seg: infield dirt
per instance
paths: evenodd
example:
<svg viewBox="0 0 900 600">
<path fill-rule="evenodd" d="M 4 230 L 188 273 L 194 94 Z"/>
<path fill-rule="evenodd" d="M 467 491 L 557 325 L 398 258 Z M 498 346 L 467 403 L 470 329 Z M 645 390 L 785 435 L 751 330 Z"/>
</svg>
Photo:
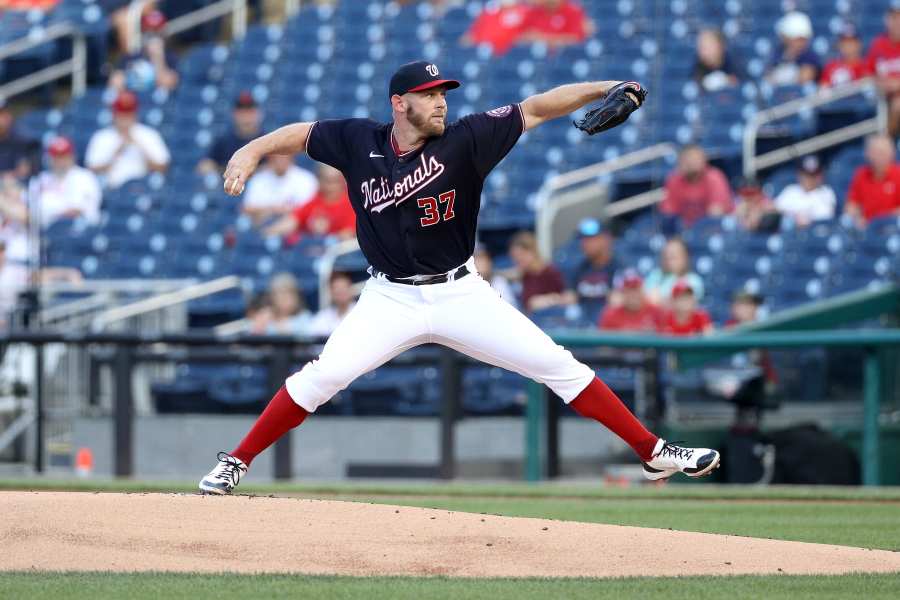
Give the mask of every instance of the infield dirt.
<svg viewBox="0 0 900 600">
<path fill-rule="evenodd" d="M 237 572 L 366 575 L 439 575 L 465 577 L 590 577 L 757 574 L 838 574 L 854 572 L 900 572 L 900 553 L 829 545 L 644 528 L 487 515 L 365 503 L 247 496 L 215 497 L 192 495 L 48 492 L 0 492 L 0 570 Z"/>
</svg>

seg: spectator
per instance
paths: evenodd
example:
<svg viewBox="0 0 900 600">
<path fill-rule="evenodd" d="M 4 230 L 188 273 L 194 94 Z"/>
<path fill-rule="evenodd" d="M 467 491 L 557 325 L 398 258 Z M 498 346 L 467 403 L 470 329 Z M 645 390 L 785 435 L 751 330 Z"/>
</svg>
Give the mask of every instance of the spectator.
<svg viewBox="0 0 900 600">
<path fill-rule="evenodd" d="M 713 328 L 711 319 L 706 311 L 698 307 L 697 298 L 690 283 L 684 280 L 678 282 L 672 287 L 671 296 L 671 308 L 663 318 L 660 332 L 678 336 L 702 334 L 710 333 Z"/>
<path fill-rule="evenodd" d="M 523 42 L 541 42 L 552 48 L 583 43 L 594 32 L 594 26 L 579 4 L 570 0 L 531 0 L 531 5 L 527 11 L 518 41 Z"/>
<path fill-rule="evenodd" d="M 757 321 L 759 308 L 762 303 L 762 298 L 758 295 L 743 290 L 735 293 L 731 306 L 731 317 L 726 323 L 726 327 L 733 327 Z"/>
<path fill-rule="evenodd" d="M 253 219 L 254 223 L 258 225 L 275 217 L 280 217 L 290 213 L 312 199 L 318 189 L 316 177 L 308 171 L 297 166 L 293 161 L 293 156 L 285 155 L 267 155 L 266 165 L 250 178 L 245 195 L 242 211 Z"/>
<path fill-rule="evenodd" d="M 840 85 L 866 77 L 869 73 L 867 62 L 863 58 L 863 47 L 855 27 L 848 23 L 841 28 L 838 43 L 839 57 L 827 63 L 824 68 L 819 83 L 824 87 Z"/>
<path fill-rule="evenodd" d="M 309 335 L 323 337 L 329 337 L 356 304 L 352 278 L 349 274 L 341 272 L 333 272 L 329 279 L 329 288 L 331 299 L 331 305 L 320 309 L 311 320 L 308 331 Z"/>
<path fill-rule="evenodd" d="M 517 1 L 507 2 L 501 3 L 488 3 L 462 38 L 461 43 L 465 45 L 479 45 L 484 44 L 490 46 L 495 55 L 505 54 L 518 40 L 524 31 L 525 22 L 529 12 L 529 7 Z"/>
<path fill-rule="evenodd" d="M 289 273 L 281 273 L 274 276 L 270 284 L 271 317 L 265 333 L 288 335 L 308 335 L 309 329 L 313 316 L 306 306 L 299 284 L 295 277 Z"/>
<path fill-rule="evenodd" d="M 198 164 L 198 171 L 205 173 L 221 173 L 234 153 L 250 141 L 260 135 L 261 114 L 256 102 L 252 95 L 249 91 L 242 91 L 237 97 L 232 114 L 232 130 L 216 138 L 210 148 L 209 155 Z"/>
<path fill-rule="evenodd" d="M 866 157 L 869 164 L 858 167 L 855 172 L 849 188 L 844 212 L 851 216 L 860 227 L 864 227 L 869 220 L 893 214 L 900 214 L 900 168 L 895 161 L 895 149 L 893 139 L 886 135 L 871 135 L 866 142 Z"/>
<path fill-rule="evenodd" d="M 811 49 L 810 44 L 813 34 L 812 24 L 807 14 L 797 11 L 786 13 L 776 24 L 776 31 L 781 41 L 781 47 L 771 64 L 766 75 L 767 81 L 773 85 L 779 86 L 788 85 L 800 85 L 817 81 L 821 70 L 821 64 L 817 54 Z"/>
<path fill-rule="evenodd" d="M 566 290 L 562 274 L 556 267 L 548 263 L 540 256 L 534 235 L 530 232 L 520 232 L 513 237 L 510 243 L 510 255 L 518 270 L 521 280 L 521 306 L 529 313 L 554 306 L 575 304 L 575 293 Z"/>
<path fill-rule="evenodd" d="M 784 216 L 790 217 L 798 227 L 806 227 L 813 221 L 833 219 L 836 212 L 837 200 L 834 192 L 831 187 L 824 183 L 823 167 L 817 157 L 812 154 L 803 158 L 798 165 L 798 182 L 785 187 L 775 199 L 775 205 L 778 211 Z"/>
<path fill-rule="evenodd" d="M 131 36 L 132 30 L 129 20 L 130 6 L 133 0 L 99 0 L 98 2 L 109 16 L 110 24 L 115 33 L 115 37 L 119 50 L 124 53 L 128 51 L 131 46 Z M 152 11 L 156 11 L 156 0 L 147 0 L 141 8 L 142 16 Z"/>
<path fill-rule="evenodd" d="M 72 141 L 64 137 L 58 137 L 49 144 L 47 151 L 50 163 L 50 169 L 40 174 L 36 184 L 38 207 L 42 227 L 47 227 L 58 220 L 80 218 L 93 225 L 98 223 L 100 218 L 101 190 L 99 182 L 92 171 L 76 165 Z"/>
<path fill-rule="evenodd" d="M 110 75 L 108 83 L 110 87 L 120 93 L 128 89 L 138 92 L 147 92 L 157 88 L 170 91 L 177 87 L 179 77 L 174 68 L 176 64 L 176 56 L 165 48 L 165 41 L 162 34 L 166 24 L 166 17 L 159 10 L 153 10 L 143 14 L 141 18 L 142 46 L 138 52 L 125 54 L 119 60 L 114 71 Z"/>
<path fill-rule="evenodd" d="M 507 302 L 515 307 L 518 307 L 515 295 L 507 278 L 500 274 L 495 273 L 493 261 L 491 255 L 484 247 L 479 245 L 476 248 L 474 255 L 476 270 L 480 277 L 489 283 L 494 290 Z"/>
<path fill-rule="evenodd" d="M 662 314 L 659 308 L 647 300 L 644 292 L 642 279 L 634 270 L 628 270 L 618 283 L 621 299 L 621 304 L 607 306 L 603 311 L 599 324 L 599 329 L 627 331 L 654 332 L 658 330 L 662 321 Z"/>
<path fill-rule="evenodd" d="M 688 144 L 680 152 L 676 169 L 667 179 L 665 186 L 665 194 L 659 210 L 665 215 L 680 218 L 684 226 L 689 226 L 699 219 L 708 216 L 720 216 L 731 212 L 732 208 L 731 190 L 724 174 L 721 170 L 708 164 L 706 154 L 702 148 L 693 144 Z"/>
<path fill-rule="evenodd" d="M 574 291 L 587 319 L 595 321 L 609 300 L 614 288 L 614 280 L 618 267 L 614 259 L 614 242 L 612 237 L 595 218 L 586 218 L 579 223 L 578 234 L 583 258 L 574 272 L 570 287 Z"/>
<path fill-rule="evenodd" d="M 873 40 L 866 58 L 868 71 L 875 75 L 879 88 L 888 100 L 889 106 L 888 127 L 890 135 L 897 137 L 900 133 L 900 1 L 892 0 L 885 17 L 886 32 Z"/>
<path fill-rule="evenodd" d="M 150 172 L 166 172 L 170 161 L 169 150 L 159 133 L 151 127 L 137 122 L 138 99 L 132 92 L 124 91 L 118 95 L 112 106 L 113 114 L 113 125 L 98 131 L 91 137 L 87 148 L 85 161 L 86 166 L 102 177 L 106 187 L 117 188 L 127 181 L 144 177 Z"/>
<path fill-rule="evenodd" d="M 22 181 L 37 171 L 40 161 L 39 155 L 40 145 L 37 141 L 22 137 L 15 133 L 13 129 L 14 121 L 14 116 L 4 100 L 0 97 L 0 176 L 9 173 Z"/>
<path fill-rule="evenodd" d="M 8 329 L 11 313 L 17 304 L 19 295 L 27 286 L 28 280 L 27 268 L 22 264 L 15 264 L 8 259 L 6 249 L 6 242 L 0 238 L 0 331 Z"/>
<path fill-rule="evenodd" d="M 263 334 L 267 332 L 271 323 L 273 312 L 270 297 L 266 292 L 256 294 L 247 305 L 245 313 L 245 321 L 249 332 L 255 334 Z"/>
<path fill-rule="evenodd" d="M 691 271 L 691 266 L 689 252 L 685 243 L 679 238 L 671 238 L 665 244 L 660 255 L 660 265 L 651 271 L 644 284 L 644 290 L 649 300 L 655 304 L 665 304 L 672 296 L 672 291 L 679 282 L 686 282 L 698 300 L 704 296 L 704 287 L 702 279 L 699 275 Z"/>
<path fill-rule="evenodd" d="M 737 198 L 735 210 L 735 215 L 743 228 L 749 231 L 763 231 L 768 232 L 777 230 L 780 223 L 780 215 L 776 212 L 771 198 L 764 192 L 756 178 L 747 178 L 742 181 L 737 189 Z"/>
<path fill-rule="evenodd" d="M 265 229 L 265 235 L 286 235 L 288 244 L 295 244 L 304 233 L 321 236 L 334 235 L 342 239 L 355 238 L 356 230 L 355 215 L 347 193 L 346 182 L 341 172 L 331 166 L 320 164 L 318 170 L 317 193 L 309 200 Z"/>
<path fill-rule="evenodd" d="M 738 84 L 738 69 L 727 52 L 725 39 L 722 33 L 718 29 L 705 28 L 698 33 L 696 49 L 696 60 L 692 74 L 693 78 L 704 91 L 713 92 Z"/>
<path fill-rule="evenodd" d="M 0 176 L 0 240 L 4 241 L 6 252 L 6 259 L 15 262 L 26 263 L 30 256 L 27 232 L 28 210 L 25 200 L 25 194 L 22 185 L 11 173 Z"/>
</svg>

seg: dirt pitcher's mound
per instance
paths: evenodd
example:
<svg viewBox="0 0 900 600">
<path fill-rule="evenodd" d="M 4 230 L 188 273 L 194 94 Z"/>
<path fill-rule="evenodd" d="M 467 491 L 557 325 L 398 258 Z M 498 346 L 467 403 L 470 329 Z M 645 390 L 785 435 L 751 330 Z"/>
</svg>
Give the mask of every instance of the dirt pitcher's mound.
<svg viewBox="0 0 900 600">
<path fill-rule="evenodd" d="M 593 577 L 760 573 L 842 573 L 858 571 L 900 571 L 900 553 L 836 546 L 642 528 L 495 516 L 360 503 L 283 498 L 215 497 L 166 494 L 113 494 L 14 492 L 0 494 L 0 569 L 148 571 L 285 572 L 366 575 L 527 576 L 588 576 Z"/>
</svg>

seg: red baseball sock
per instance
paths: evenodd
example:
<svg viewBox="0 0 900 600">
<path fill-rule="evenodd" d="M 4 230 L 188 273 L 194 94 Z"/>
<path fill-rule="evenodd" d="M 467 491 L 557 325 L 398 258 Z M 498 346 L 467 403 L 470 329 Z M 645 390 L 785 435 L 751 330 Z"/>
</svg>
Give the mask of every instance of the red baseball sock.
<svg viewBox="0 0 900 600">
<path fill-rule="evenodd" d="M 629 444 L 643 461 L 650 460 L 658 438 L 646 429 L 628 409 L 609 387 L 598 378 L 595 378 L 569 405 L 582 416 L 597 420 Z"/>
<path fill-rule="evenodd" d="M 255 457 L 271 445 L 289 430 L 300 425 L 309 413 L 293 401 L 283 385 L 274 396 L 249 432 L 231 454 L 248 465 L 252 462 Z"/>
</svg>

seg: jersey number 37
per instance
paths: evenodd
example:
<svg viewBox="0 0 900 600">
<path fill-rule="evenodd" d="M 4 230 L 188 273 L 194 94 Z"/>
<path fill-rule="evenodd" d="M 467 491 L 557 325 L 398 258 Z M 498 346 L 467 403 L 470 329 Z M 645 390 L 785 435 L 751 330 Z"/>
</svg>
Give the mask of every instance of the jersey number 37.
<svg viewBox="0 0 900 600">
<path fill-rule="evenodd" d="M 440 194 L 438 198 L 430 197 L 419 198 L 417 202 L 419 208 L 424 209 L 426 215 L 420 218 L 420 222 L 421 226 L 426 227 L 434 225 L 438 223 L 442 220 L 447 221 L 455 217 L 454 209 L 455 189 Z"/>
</svg>

